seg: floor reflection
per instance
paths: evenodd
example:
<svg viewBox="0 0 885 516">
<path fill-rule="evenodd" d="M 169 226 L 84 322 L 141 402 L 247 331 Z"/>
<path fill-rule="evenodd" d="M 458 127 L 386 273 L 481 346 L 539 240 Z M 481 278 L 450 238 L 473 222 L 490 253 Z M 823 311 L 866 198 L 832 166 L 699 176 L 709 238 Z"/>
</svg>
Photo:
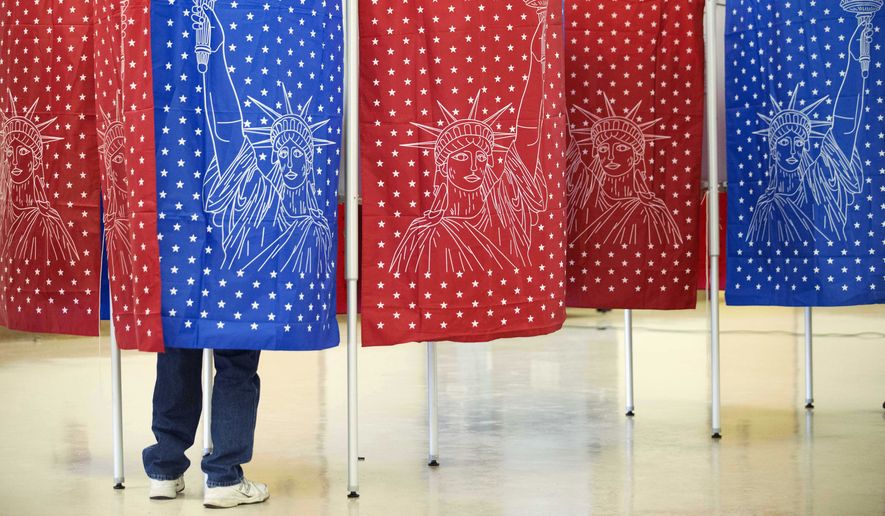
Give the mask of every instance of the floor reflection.
<svg viewBox="0 0 885 516">
<path fill-rule="evenodd" d="M 261 361 L 262 395 L 255 454 L 246 474 L 271 485 L 272 499 L 265 505 L 238 510 L 238 514 L 384 515 L 671 514 L 781 513 L 786 514 L 885 514 L 885 374 L 885 340 L 881 307 L 815 310 L 815 412 L 804 411 L 802 309 L 725 307 L 722 313 L 722 442 L 709 439 L 709 371 L 705 311 L 701 306 L 692 312 L 634 312 L 636 418 L 624 418 L 623 312 L 573 311 L 565 328 L 552 336 L 478 344 L 439 344 L 441 468 L 426 467 L 425 347 L 418 344 L 360 351 L 361 471 L 361 499 L 346 499 L 346 356 L 343 348 L 316 353 L 265 353 Z M 0 474 L 4 514 L 201 513 L 201 473 L 194 468 L 186 474 L 187 490 L 184 499 L 162 503 L 147 501 L 147 482 L 140 465 L 140 449 L 151 442 L 149 423 L 155 357 L 126 351 L 123 358 L 126 491 L 111 490 L 110 360 L 106 340 L 25 334 L 0 330 L 0 389 L 7 393 L 0 417 L 0 456 L 6 466 Z M 191 461 L 199 463 L 200 444 L 191 449 Z"/>
</svg>

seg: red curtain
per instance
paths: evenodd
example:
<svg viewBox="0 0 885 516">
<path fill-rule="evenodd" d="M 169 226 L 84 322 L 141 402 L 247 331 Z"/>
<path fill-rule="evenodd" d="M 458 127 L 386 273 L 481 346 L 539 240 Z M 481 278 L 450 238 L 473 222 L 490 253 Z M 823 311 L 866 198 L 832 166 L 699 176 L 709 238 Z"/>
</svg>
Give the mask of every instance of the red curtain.
<svg viewBox="0 0 885 516">
<path fill-rule="evenodd" d="M 556 331 L 564 320 L 565 129 L 563 78 L 562 3 L 539 0 L 482 3 L 457 1 L 449 4 L 365 0 L 361 2 L 361 162 L 363 205 L 363 342 L 370 346 L 429 340 L 483 341 L 503 337 L 536 335 Z"/>
<path fill-rule="evenodd" d="M 696 304 L 696 279 L 703 264 L 699 254 L 699 195 L 704 101 L 703 2 L 699 0 L 673 0 L 666 2 L 594 2 L 569 0 L 566 7 L 566 83 L 569 123 L 568 160 L 568 305 L 601 308 L 666 309 L 691 308 Z"/>
<path fill-rule="evenodd" d="M 100 246 L 99 182 L 94 89 L 92 25 L 82 21 L 92 19 L 91 5 L 51 3 L 38 7 L 30 3 L 8 3 L 0 22 L 0 124 L 0 307 L 0 322 L 10 328 L 27 331 L 96 335 L 98 330 Z"/>
<path fill-rule="evenodd" d="M 0 110 L 3 124 L 0 160 L 0 324 L 19 330 L 90 335 L 98 334 L 102 241 L 100 217 L 104 216 L 113 317 L 119 347 L 157 351 L 163 347 L 160 313 L 159 259 L 157 253 L 155 171 L 154 162 L 149 19 L 148 2 L 98 0 L 95 4 L 50 2 L 39 10 L 16 2 L 0 22 Z"/>
</svg>

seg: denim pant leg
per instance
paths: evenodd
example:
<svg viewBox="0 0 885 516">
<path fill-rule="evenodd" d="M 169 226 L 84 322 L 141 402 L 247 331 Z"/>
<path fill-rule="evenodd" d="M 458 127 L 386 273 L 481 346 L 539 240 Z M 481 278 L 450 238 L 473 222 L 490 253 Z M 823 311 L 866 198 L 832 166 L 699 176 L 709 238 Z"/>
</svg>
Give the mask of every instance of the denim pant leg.
<svg viewBox="0 0 885 516">
<path fill-rule="evenodd" d="M 201 375 L 202 349 L 180 349 L 168 348 L 165 352 L 157 354 L 157 374 L 153 398 L 153 418 L 152 427 L 157 443 L 143 450 L 143 464 L 148 477 L 157 480 L 173 480 L 182 475 L 190 464 L 184 452 L 193 445 L 196 431 L 200 419 L 202 396 Z"/>
<path fill-rule="evenodd" d="M 211 432 L 213 444 L 213 452 L 202 459 L 202 470 L 207 476 L 207 486 L 212 487 L 235 485 L 243 480 L 243 473 L 241 465 L 250 461 L 252 456 L 257 412 L 260 390 L 260 380 L 257 372 L 260 351 L 232 350 L 216 350 L 214 355 L 216 371 L 212 400 L 212 417 Z"/>
</svg>

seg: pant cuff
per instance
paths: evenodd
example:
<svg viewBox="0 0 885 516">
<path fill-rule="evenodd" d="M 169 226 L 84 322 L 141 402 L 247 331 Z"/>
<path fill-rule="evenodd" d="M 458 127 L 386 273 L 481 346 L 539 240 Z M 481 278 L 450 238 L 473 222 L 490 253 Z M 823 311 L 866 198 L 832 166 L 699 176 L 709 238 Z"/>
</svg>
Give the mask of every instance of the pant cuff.
<svg viewBox="0 0 885 516">
<path fill-rule="evenodd" d="M 239 478 L 241 479 L 230 481 L 231 480 L 223 481 L 225 480 L 219 481 L 207 480 L 206 485 L 209 488 L 223 487 L 227 487 L 236 485 L 240 484 L 243 480 L 243 478 Z"/>
<path fill-rule="evenodd" d="M 147 475 L 150 479 L 158 481 L 172 481 L 176 480 L 182 476 L 182 474 L 177 475 L 173 476 L 169 475 L 155 474 L 148 473 Z"/>
</svg>

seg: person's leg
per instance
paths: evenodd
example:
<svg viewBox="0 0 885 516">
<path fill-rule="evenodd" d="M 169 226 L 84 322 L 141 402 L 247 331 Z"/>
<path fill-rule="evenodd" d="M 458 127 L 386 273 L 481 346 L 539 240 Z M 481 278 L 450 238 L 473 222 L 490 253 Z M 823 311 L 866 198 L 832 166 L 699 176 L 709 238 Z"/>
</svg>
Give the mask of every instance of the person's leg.
<svg viewBox="0 0 885 516">
<path fill-rule="evenodd" d="M 250 461 L 252 456 L 257 412 L 260 390 L 260 381 L 257 371 L 260 351 L 216 350 L 215 355 L 216 374 L 212 396 L 212 413 L 211 432 L 213 443 L 213 452 L 202 459 L 202 470 L 207 476 L 207 486 L 211 488 L 237 485 L 244 479 L 241 465 Z"/>
<path fill-rule="evenodd" d="M 202 395 L 201 379 L 202 349 L 179 349 L 169 348 L 163 353 L 157 353 L 157 375 L 153 398 L 153 418 L 152 427 L 157 443 L 143 450 L 143 464 L 148 477 L 155 480 L 174 480 L 181 476 L 190 464 L 184 452 L 193 445 L 200 418 Z"/>
</svg>

